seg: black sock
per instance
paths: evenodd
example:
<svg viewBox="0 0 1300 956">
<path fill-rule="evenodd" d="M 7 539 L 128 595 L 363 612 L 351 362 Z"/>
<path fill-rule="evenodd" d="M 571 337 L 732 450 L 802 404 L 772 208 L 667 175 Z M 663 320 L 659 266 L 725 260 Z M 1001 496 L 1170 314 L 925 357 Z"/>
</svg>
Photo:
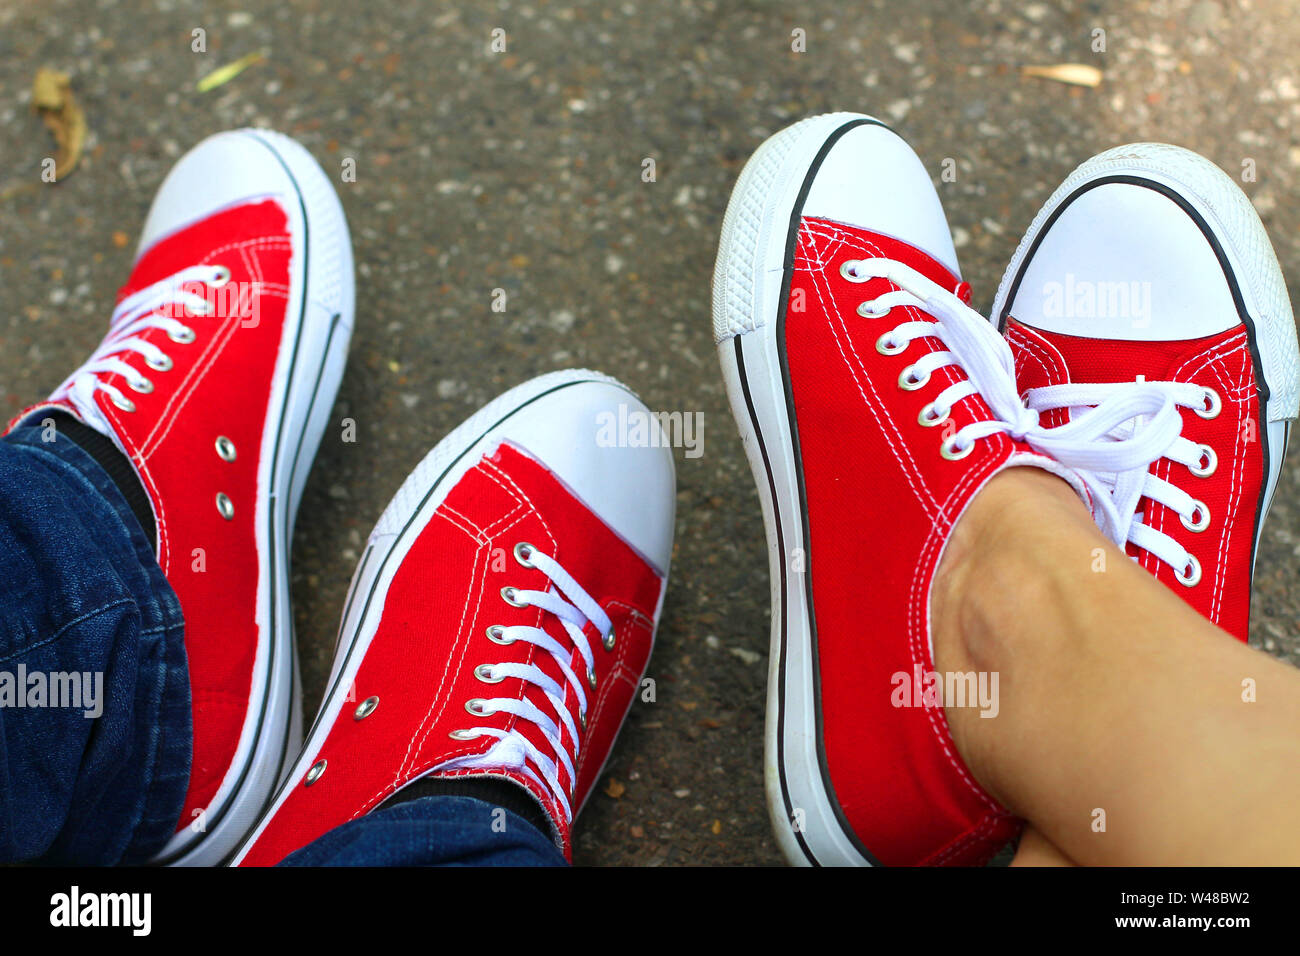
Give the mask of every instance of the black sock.
<svg viewBox="0 0 1300 956">
<path fill-rule="evenodd" d="M 109 438 L 66 412 L 51 412 L 50 417 L 55 419 L 55 429 L 72 441 L 96 461 L 119 490 L 148 538 L 151 548 L 156 549 L 156 531 L 153 513 L 148 497 L 130 461 Z"/>
<path fill-rule="evenodd" d="M 496 777 L 423 777 L 404 787 L 383 803 L 378 809 L 385 809 L 407 801 L 433 796 L 460 796 L 474 798 L 506 809 L 518 815 L 548 837 L 553 835 L 553 825 L 537 800 L 523 787 L 510 781 Z"/>
</svg>

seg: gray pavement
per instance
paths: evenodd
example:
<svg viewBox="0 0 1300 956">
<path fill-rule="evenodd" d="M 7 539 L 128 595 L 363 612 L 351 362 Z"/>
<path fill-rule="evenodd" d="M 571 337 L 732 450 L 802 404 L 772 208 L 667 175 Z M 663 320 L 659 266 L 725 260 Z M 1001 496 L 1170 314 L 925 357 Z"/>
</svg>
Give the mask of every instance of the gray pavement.
<svg viewBox="0 0 1300 956">
<path fill-rule="evenodd" d="M 575 859 L 584 864 L 776 864 L 764 806 L 761 743 L 768 626 L 767 570 L 759 505 L 726 402 L 709 331 L 709 281 L 720 218 L 740 165 L 764 137 L 804 115 L 843 108 L 873 112 L 896 126 L 931 167 L 953 225 L 964 272 L 984 309 L 1031 214 L 1076 163 L 1111 145 L 1152 138 L 1196 148 L 1236 176 L 1253 159 L 1258 181 L 1243 184 L 1266 222 L 1296 299 L 1300 272 L 1300 86 L 1300 19 L 1286 0 L 957 4 L 946 0 L 541 2 L 407 3 L 318 0 L 291 4 L 0 0 L 0 191 L 36 178 L 50 139 L 29 105 L 33 73 L 42 65 L 70 72 L 91 131 L 80 168 L 58 185 L 21 190 L 0 202 L 0 395 L 6 417 L 52 389 L 99 342 L 151 196 L 174 158 L 210 132 L 242 125 L 269 125 L 299 138 L 333 176 L 354 158 L 357 181 L 339 184 L 359 262 L 357 334 L 334 417 L 359 423 L 355 445 L 328 433 L 307 487 L 294 546 L 293 599 L 309 714 L 320 700 L 347 583 L 370 528 L 391 495 L 431 445 L 487 399 L 519 381 L 562 366 L 592 366 L 629 382 L 653 408 L 704 413 L 704 455 L 678 461 L 679 497 L 674 575 L 651 668 L 658 701 L 637 705 L 578 830 Z M 1252 642 L 1300 664 L 1300 467 L 1284 472 L 1258 560 Z M 1086 62 L 1104 71 L 1096 89 L 1021 76 L 1022 65 Z M 263 48 L 267 59 L 205 95 L 194 84 L 212 69 Z M 494 28 L 505 29 L 506 53 L 487 52 Z M 507 312 L 492 312 L 492 289 L 507 290 Z M 194 29 L 206 30 L 207 53 L 190 51 Z M 955 160 L 956 181 L 940 182 L 942 160 Z M 793 30 L 806 31 L 806 53 L 791 51 Z M 1091 50 L 1096 28 L 1106 30 L 1106 53 Z M 656 181 L 642 181 L 644 159 L 655 160 Z"/>
</svg>

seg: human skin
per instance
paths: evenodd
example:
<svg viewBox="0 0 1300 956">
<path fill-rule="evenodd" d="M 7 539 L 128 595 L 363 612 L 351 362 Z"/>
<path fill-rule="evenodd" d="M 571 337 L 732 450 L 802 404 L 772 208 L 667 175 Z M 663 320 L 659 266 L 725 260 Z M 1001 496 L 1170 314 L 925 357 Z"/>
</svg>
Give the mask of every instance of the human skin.
<svg viewBox="0 0 1300 956">
<path fill-rule="evenodd" d="M 973 500 L 953 530 L 934 581 L 931 608 L 935 663 L 939 672 L 998 672 L 1001 709 L 989 720 L 974 706 L 945 709 L 955 744 L 977 780 L 1004 805 L 1029 822 L 1013 865 L 1263 865 L 1300 863 L 1300 672 L 1237 641 L 1206 620 L 1102 537 L 1078 497 L 1065 482 L 1039 469 L 1016 467 L 997 475 Z"/>
</svg>

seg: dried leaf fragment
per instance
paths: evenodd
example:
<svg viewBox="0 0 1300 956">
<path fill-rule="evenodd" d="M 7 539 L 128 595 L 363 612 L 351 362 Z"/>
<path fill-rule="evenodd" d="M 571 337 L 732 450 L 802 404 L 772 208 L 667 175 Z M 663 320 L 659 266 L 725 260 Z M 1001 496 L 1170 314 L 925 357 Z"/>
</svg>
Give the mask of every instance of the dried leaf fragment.
<svg viewBox="0 0 1300 956">
<path fill-rule="evenodd" d="M 55 180 L 60 181 L 73 171 L 81 157 L 87 134 L 87 126 L 84 113 L 71 92 L 71 80 L 68 74 L 43 67 L 38 69 L 33 82 L 33 104 L 53 136 L 56 144 L 55 163 Z"/>
<path fill-rule="evenodd" d="M 205 93 L 227 83 L 232 80 L 250 66 L 265 59 L 268 52 L 264 50 L 248 54 L 233 62 L 220 67 L 206 75 L 197 82 L 196 88 L 199 93 Z"/>
<path fill-rule="evenodd" d="M 1040 66 L 1022 66 L 1022 75 L 1047 79 L 1067 84 L 1088 87 L 1097 87 L 1102 79 L 1102 73 L 1098 68 L 1084 64 L 1071 63 Z"/>
</svg>

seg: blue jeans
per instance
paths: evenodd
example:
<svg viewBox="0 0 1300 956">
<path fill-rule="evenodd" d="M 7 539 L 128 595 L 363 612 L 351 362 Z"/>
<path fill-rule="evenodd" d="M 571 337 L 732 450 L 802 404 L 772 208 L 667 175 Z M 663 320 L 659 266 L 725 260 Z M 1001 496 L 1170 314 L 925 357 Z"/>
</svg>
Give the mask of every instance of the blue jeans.
<svg viewBox="0 0 1300 956">
<path fill-rule="evenodd" d="M 549 837 L 521 817 L 486 802 L 463 796 L 426 796 L 382 809 L 335 828 L 286 858 L 280 866 L 419 866 L 442 865 L 481 866 L 565 866 L 564 856 Z"/>
<path fill-rule="evenodd" d="M 191 704 L 181 605 L 157 563 L 147 537 L 116 486 L 89 454 L 54 429 L 27 423 L 0 440 L 0 576 L 8 595 L 0 605 L 0 863 L 29 862 L 63 865 L 133 864 L 149 860 L 176 831 L 188 784 L 192 745 Z M 285 865 L 564 864 L 562 853 L 536 827 L 508 812 L 504 828 L 477 825 L 492 809 L 476 799 L 427 796 L 378 811 L 333 830 L 290 856 Z"/>
</svg>

